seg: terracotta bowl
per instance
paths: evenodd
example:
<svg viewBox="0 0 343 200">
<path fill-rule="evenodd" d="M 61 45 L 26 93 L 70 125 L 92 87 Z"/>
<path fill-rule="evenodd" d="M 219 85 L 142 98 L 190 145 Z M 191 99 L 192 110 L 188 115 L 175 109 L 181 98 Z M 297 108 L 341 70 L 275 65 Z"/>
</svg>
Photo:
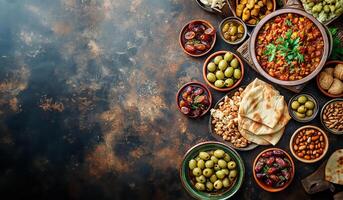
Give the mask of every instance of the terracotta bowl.
<svg viewBox="0 0 343 200">
<path fill-rule="evenodd" d="M 212 29 L 216 30 L 213 25 L 208 22 L 209 21 L 204 20 L 196 19 L 198 20 L 194 20 L 190 21 L 184 25 L 180 32 L 179 37 L 179 43 L 184 52 L 189 55 L 193 57 L 199 57 L 203 56 L 213 49 L 214 46 L 216 42 L 216 34 L 214 34 L 213 39 L 213 41 L 210 48 L 206 51 L 200 54 L 195 54 L 189 53 L 189 52 L 185 50 L 183 39 L 183 35 L 188 25 L 193 22 L 199 22 L 203 24 L 208 28 L 212 28 Z"/>
<path fill-rule="evenodd" d="M 289 186 L 292 181 L 294 177 L 295 171 L 295 166 L 293 161 L 290 155 L 285 151 L 281 149 L 277 148 L 269 148 L 267 149 L 266 149 L 260 153 L 258 155 L 255 159 L 253 165 L 253 175 L 256 182 L 260 187 L 266 191 L 271 192 L 279 192 L 285 189 Z M 275 188 L 268 186 L 263 183 L 257 178 L 256 173 L 254 169 L 256 165 L 258 160 L 261 156 L 264 153 L 271 150 L 279 150 L 285 153 L 285 154 L 290 161 L 292 166 L 292 174 L 290 179 L 284 186 L 279 188 Z"/>
<path fill-rule="evenodd" d="M 327 91 L 320 87 L 319 82 L 319 75 L 316 76 L 316 81 L 318 89 L 325 95 L 332 98 L 338 98 L 343 97 L 343 93 L 338 95 L 334 95 L 327 92 Z M 343 61 L 340 61 L 336 60 L 334 61 L 330 61 L 326 62 L 326 63 L 323 69 L 327 68 L 328 67 L 333 67 L 338 64 L 343 64 Z"/>
<path fill-rule="evenodd" d="M 197 117 L 186 115 L 187 117 L 194 118 L 199 118 L 206 114 L 211 108 L 213 99 L 210 90 L 203 84 L 202 83 L 193 81 L 194 82 L 189 82 L 183 85 L 178 91 L 176 95 L 176 102 L 178 110 L 182 113 L 179 104 L 180 99 L 179 98 L 181 94 L 182 91 L 187 87 L 191 85 L 194 85 L 202 88 L 208 95 L 209 105 L 207 109 L 201 115 Z"/>
<path fill-rule="evenodd" d="M 324 157 L 328 150 L 329 142 L 328 138 L 326 134 L 323 130 L 318 127 L 311 125 L 306 125 L 301 127 L 295 131 L 290 140 L 289 147 L 294 157 L 298 160 L 305 163 L 314 163 L 320 160 Z M 322 154 L 318 158 L 310 160 L 307 160 L 300 157 L 294 152 L 294 150 L 293 146 L 295 137 L 300 131 L 304 129 L 308 129 L 309 128 L 315 129 L 321 132 L 324 138 L 325 144 L 325 148 Z"/>
<path fill-rule="evenodd" d="M 203 67 L 203 77 L 207 84 L 212 88 L 218 91 L 225 92 L 229 91 L 233 89 L 239 85 L 243 79 L 244 75 L 244 66 L 242 61 L 239 56 L 232 52 L 228 51 L 217 51 L 209 56 L 205 61 Z M 241 77 L 235 84 L 228 88 L 219 88 L 217 87 L 212 83 L 207 80 L 207 67 L 208 63 L 212 61 L 217 55 L 226 55 L 224 54 L 228 52 L 229 52 L 233 54 L 234 56 L 238 61 L 240 65 L 241 73 Z"/>
<path fill-rule="evenodd" d="M 324 111 L 328 105 L 332 104 L 330 103 L 338 102 L 342 102 L 343 100 L 343 98 L 335 98 L 337 99 L 333 99 L 325 103 L 326 104 L 322 107 L 320 115 L 320 119 L 322 124 L 325 129 L 331 133 L 338 135 L 343 135 L 343 131 L 339 132 L 329 128 L 330 127 L 327 127 L 323 120 L 323 115 Z"/>
<path fill-rule="evenodd" d="M 219 30 L 221 38 L 227 43 L 232 45 L 236 45 L 242 43 L 245 39 L 246 38 L 248 29 L 247 28 L 245 24 L 240 18 L 236 17 L 228 17 L 221 21 L 221 22 L 219 26 Z M 225 23 L 229 21 L 234 21 L 238 23 L 243 25 L 244 29 L 244 33 L 241 39 L 238 40 L 234 42 L 231 42 L 225 39 L 223 35 L 222 29 Z"/>
<path fill-rule="evenodd" d="M 291 8 L 286 8 L 277 10 L 263 18 L 257 25 L 252 33 L 249 45 L 249 52 L 253 63 L 256 67 L 259 73 L 270 81 L 277 84 L 282 85 L 291 86 L 300 85 L 305 83 L 309 81 L 313 78 L 320 72 L 326 61 L 329 55 L 330 48 L 330 44 L 327 32 L 323 25 L 311 15 L 302 10 Z M 261 29 L 267 22 L 273 18 L 283 14 L 287 14 L 290 13 L 297 14 L 303 16 L 309 19 L 317 26 L 320 31 L 324 41 L 324 48 L 322 57 L 317 67 L 313 72 L 302 79 L 293 81 L 286 81 L 280 80 L 269 75 L 262 67 L 259 63 L 256 57 L 256 46 L 257 38 L 258 34 Z"/>
<path fill-rule="evenodd" d="M 234 195 L 240 188 L 243 182 L 245 173 L 245 168 L 244 163 L 241 157 L 235 150 L 223 143 L 219 142 L 211 141 L 206 142 L 202 142 L 190 148 L 186 153 L 183 158 L 182 162 L 180 166 L 179 174 L 181 181 L 182 185 L 187 192 L 195 199 L 208 200 L 224 200 L 228 199 Z M 208 151 L 216 149 L 221 149 L 230 155 L 231 159 L 237 163 L 236 168 L 238 171 L 237 177 L 233 184 L 229 188 L 219 192 L 214 193 L 204 192 L 196 190 L 192 183 L 190 175 L 191 171 L 189 169 L 188 165 L 189 161 L 197 156 L 200 151 Z"/>
</svg>

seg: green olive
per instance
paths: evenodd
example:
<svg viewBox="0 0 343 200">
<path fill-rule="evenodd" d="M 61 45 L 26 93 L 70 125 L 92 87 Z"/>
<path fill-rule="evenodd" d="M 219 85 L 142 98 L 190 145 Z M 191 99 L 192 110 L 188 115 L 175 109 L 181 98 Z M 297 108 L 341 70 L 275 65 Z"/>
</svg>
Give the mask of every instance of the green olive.
<svg viewBox="0 0 343 200">
<path fill-rule="evenodd" d="M 205 167 L 208 168 L 213 168 L 214 164 L 215 163 L 211 160 L 207 160 L 205 163 Z"/>
<path fill-rule="evenodd" d="M 226 60 L 221 60 L 218 65 L 218 68 L 222 71 L 223 71 L 227 68 L 228 64 Z"/>
<path fill-rule="evenodd" d="M 214 174 L 210 177 L 210 181 L 213 183 L 218 179 L 216 175 Z"/>
<path fill-rule="evenodd" d="M 195 168 L 194 168 L 192 172 L 194 176 L 200 176 L 202 173 L 201 169 L 197 167 Z"/>
<path fill-rule="evenodd" d="M 233 58 L 233 54 L 229 52 L 227 52 L 224 56 L 224 60 L 227 60 L 225 61 L 230 62 Z"/>
<path fill-rule="evenodd" d="M 200 158 L 204 160 L 206 160 L 210 159 L 210 155 L 206 152 L 200 152 L 199 155 Z"/>
<path fill-rule="evenodd" d="M 299 118 L 304 118 L 305 116 L 305 114 L 297 112 L 295 112 L 295 115 Z"/>
<path fill-rule="evenodd" d="M 206 181 L 206 177 L 203 175 L 199 175 L 201 176 L 196 177 L 196 181 L 201 183 L 205 183 Z"/>
<path fill-rule="evenodd" d="M 218 163 L 218 158 L 213 155 L 212 157 L 211 155 L 211 159 L 214 163 Z"/>
<path fill-rule="evenodd" d="M 230 168 L 230 170 L 235 168 L 236 167 L 236 163 L 234 161 L 229 161 L 231 162 L 228 162 L 227 166 L 229 170 Z"/>
<path fill-rule="evenodd" d="M 244 33 L 244 28 L 242 24 L 241 23 L 238 27 L 238 33 Z"/>
<path fill-rule="evenodd" d="M 300 104 L 298 101 L 293 101 L 291 105 L 291 107 L 293 110 L 297 110 L 299 108 Z"/>
<path fill-rule="evenodd" d="M 313 102 L 311 101 L 307 101 L 305 104 L 305 108 L 309 109 L 313 109 L 315 106 Z"/>
<path fill-rule="evenodd" d="M 219 170 L 220 171 L 216 171 L 216 173 L 215 173 L 218 179 L 221 179 L 225 177 L 225 173 L 223 171 Z"/>
<path fill-rule="evenodd" d="M 223 169 L 220 171 L 223 171 L 225 175 L 228 175 L 229 174 L 229 170 L 227 169 Z"/>
<path fill-rule="evenodd" d="M 189 162 L 189 166 L 190 170 L 194 170 L 192 169 L 196 168 L 197 164 L 197 162 L 193 159 L 192 158 Z"/>
<path fill-rule="evenodd" d="M 217 79 L 219 80 L 223 80 L 225 77 L 223 72 L 221 71 L 217 71 L 216 74 L 215 74 Z"/>
<path fill-rule="evenodd" d="M 205 177 L 209 177 L 213 174 L 213 170 L 209 168 L 207 168 L 203 170 L 203 174 Z"/>
<path fill-rule="evenodd" d="M 307 97 L 303 95 L 298 98 L 298 102 L 301 104 L 305 104 L 306 100 L 307 102 Z"/>
<path fill-rule="evenodd" d="M 205 167 L 205 161 L 203 160 L 199 160 L 197 163 L 197 167 L 201 169 L 204 169 Z"/>
<path fill-rule="evenodd" d="M 212 72 L 216 71 L 217 67 L 215 64 L 216 63 L 210 62 L 207 66 L 208 71 Z"/>
<path fill-rule="evenodd" d="M 304 105 L 301 105 L 297 110 L 297 112 L 304 114 L 306 111 L 306 109 Z"/>
<path fill-rule="evenodd" d="M 235 177 L 237 176 L 237 170 L 231 170 L 229 173 L 229 178 L 232 177 L 230 178 Z"/>
<path fill-rule="evenodd" d="M 235 69 L 234 72 L 234 78 L 236 79 L 240 79 L 241 77 L 241 70 L 239 69 Z"/>
<path fill-rule="evenodd" d="M 218 190 L 220 190 L 223 186 L 222 181 L 221 180 L 217 180 L 214 184 L 214 188 Z"/>
<path fill-rule="evenodd" d="M 223 57 L 221 56 L 217 56 L 214 58 L 214 62 L 217 66 L 222 59 L 223 61 Z"/>
<path fill-rule="evenodd" d="M 234 84 L 234 80 L 231 78 L 229 78 L 225 80 L 225 85 L 226 87 L 230 87 Z"/>
<path fill-rule="evenodd" d="M 208 81 L 213 83 L 214 82 L 217 80 L 215 74 L 213 73 L 208 73 L 207 75 L 207 79 Z"/>
<path fill-rule="evenodd" d="M 218 162 L 219 167 L 223 169 L 223 168 L 227 168 L 227 164 L 225 160 L 220 159 Z"/>
<path fill-rule="evenodd" d="M 239 62 L 238 62 L 237 58 L 233 58 L 230 63 L 230 66 L 234 68 L 237 68 L 239 66 Z"/>
<path fill-rule="evenodd" d="M 231 158 L 229 154 L 225 153 L 224 158 L 225 161 L 228 162 L 232 159 Z"/>
<path fill-rule="evenodd" d="M 224 75 L 229 78 L 232 77 L 232 76 L 234 72 L 234 68 L 232 67 L 228 67 L 225 71 Z"/>
<path fill-rule="evenodd" d="M 213 188 L 213 183 L 209 182 L 206 182 L 206 187 L 207 191 L 212 191 L 214 187 Z"/>
<path fill-rule="evenodd" d="M 199 182 L 195 184 L 195 188 L 200 191 L 206 190 L 205 189 L 205 185 L 203 183 L 199 183 Z"/>
<path fill-rule="evenodd" d="M 224 87 L 224 81 L 222 80 L 216 80 L 214 84 L 216 88 L 217 87 L 220 88 Z"/>
<path fill-rule="evenodd" d="M 218 158 L 223 158 L 225 154 L 226 153 L 222 150 L 220 149 L 218 149 L 214 151 L 214 156 Z"/>
<path fill-rule="evenodd" d="M 200 157 L 198 156 L 194 159 L 197 161 L 201 160 L 200 159 Z"/>
<path fill-rule="evenodd" d="M 222 31 L 223 32 L 227 32 L 229 28 L 229 24 L 227 23 L 223 26 Z"/>
<path fill-rule="evenodd" d="M 218 164 L 215 164 L 214 166 L 214 170 L 217 171 L 221 169 Z"/>
<path fill-rule="evenodd" d="M 310 117 L 311 116 L 313 115 L 313 110 L 307 110 L 306 112 L 306 116 Z"/>
<path fill-rule="evenodd" d="M 229 34 L 232 36 L 237 34 L 237 28 L 238 30 L 237 26 L 231 26 L 229 29 Z"/>
<path fill-rule="evenodd" d="M 224 187 L 226 188 L 230 186 L 230 182 L 228 178 L 226 176 L 225 180 L 224 178 L 222 182 Z"/>
</svg>

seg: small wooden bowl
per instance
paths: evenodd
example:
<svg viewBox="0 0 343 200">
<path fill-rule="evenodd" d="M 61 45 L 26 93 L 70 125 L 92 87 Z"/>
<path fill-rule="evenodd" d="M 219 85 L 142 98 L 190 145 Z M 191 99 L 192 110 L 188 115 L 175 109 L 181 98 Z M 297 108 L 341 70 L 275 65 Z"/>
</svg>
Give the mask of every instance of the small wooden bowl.
<svg viewBox="0 0 343 200">
<path fill-rule="evenodd" d="M 295 171 L 295 166 L 293 161 L 290 155 L 285 151 L 281 149 L 277 148 L 269 148 L 258 154 L 258 155 L 255 159 L 253 165 L 253 175 L 256 182 L 260 187 L 266 191 L 271 192 L 279 192 L 283 190 L 289 186 L 292 181 L 294 177 Z M 256 175 L 256 173 L 254 169 L 256 165 L 258 160 L 261 156 L 262 154 L 266 152 L 271 151 L 272 150 L 279 150 L 285 153 L 285 154 L 290 161 L 292 166 L 292 172 L 290 180 L 282 187 L 278 188 L 274 188 L 266 185 L 259 180 Z"/>
<path fill-rule="evenodd" d="M 219 30 L 221 38 L 227 43 L 232 45 L 236 45 L 242 43 L 245 39 L 247 35 L 247 31 L 248 31 L 246 26 L 245 24 L 240 18 L 236 17 L 228 17 L 221 21 L 221 22 L 219 26 Z M 243 25 L 244 29 L 244 33 L 242 37 L 238 40 L 234 42 L 231 42 L 225 39 L 223 35 L 222 29 L 226 21 L 236 21 L 238 23 Z"/>
<path fill-rule="evenodd" d="M 323 117 L 324 111 L 328 105 L 331 105 L 329 104 L 339 101 L 337 102 L 342 101 L 343 101 L 343 99 L 341 98 L 335 98 L 337 99 L 333 99 L 325 103 L 321 110 L 320 116 L 320 120 L 324 128 L 331 133 L 337 135 L 343 135 L 343 131 L 339 132 L 340 131 L 336 131 L 332 129 L 328 128 L 324 122 Z"/>
<path fill-rule="evenodd" d="M 316 77 L 316 81 L 318 89 L 325 95 L 332 98 L 338 98 L 343 97 L 343 93 L 338 95 L 334 95 L 327 92 L 327 91 L 320 87 L 319 80 L 319 73 Z M 323 68 L 324 69 L 328 67 L 333 67 L 338 64 L 343 64 L 343 61 L 333 60 L 335 61 L 330 61 L 326 62 Z"/>
<path fill-rule="evenodd" d="M 194 82 L 189 82 L 183 85 L 178 91 L 176 95 L 176 101 L 178 110 L 182 113 L 179 104 L 179 98 L 182 91 L 187 87 L 191 85 L 194 85 L 202 88 L 208 95 L 209 105 L 207 109 L 199 116 L 197 117 L 187 115 L 183 114 L 186 116 L 192 118 L 199 118 L 206 114 L 211 108 L 213 99 L 212 100 L 212 95 L 209 89 L 203 84 L 202 83 L 193 81 Z"/>
<path fill-rule="evenodd" d="M 294 157 L 298 160 L 305 163 L 314 163 L 320 160 L 324 157 L 328 150 L 329 142 L 328 138 L 326 134 L 323 130 L 318 127 L 311 125 L 307 125 L 299 128 L 295 131 L 290 140 L 289 147 Z M 302 130 L 305 129 L 310 129 L 308 128 L 312 129 L 316 129 L 316 130 L 321 132 L 324 138 L 325 144 L 325 148 L 322 154 L 318 158 L 310 160 L 308 160 L 301 158 L 294 152 L 293 145 L 294 139 L 297 134 Z"/>
<path fill-rule="evenodd" d="M 312 121 L 317 115 L 319 111 L 319 109 L 318 100 L 312 95 L 308 93 L 302 93 L 293 96 L 288 103 L 288 109 L 289 113 L 293 119 L 299 122 L 305 123 L 308 122 Z M 313 115 L 310 117 L 306 117 L 302 119 L 297 117 L 294 110 L 291 107 L 292 102 L 299 98 L 301 96 L 305 96 L 315 104 L 315 106 L 313 110 Z"/>
<path fill-rule="evenodd" d="M 203 67 L 203 77 L 207 84 L 212 88 L 218 91 L 225 92 L 229 91 L 233 89 L 240 84 L 243 79 L 244 75 L 244 66 L 242 61 L 239 57 L 239 56 L 234 53 L 230 51 L 217 51 L 209 56 L 205 61 Z M 216 56 L 221 55 L 226 55 L 224 54 L 228 52 L 231 53 L 235 56 L 234 57 L 239 61 L 241 72 L 241 77 L 235 84 L 228 88 L 221 88 L 215 87 L 215 85 L 208 81 L 207 78 L 207 67 L 208 63 L 216 57 Z"/>
<path fill-rule="evenodd" d="M 191 23 L 196 22 L 201 23 L 206 26 L 205 27 L 214 29 L 215 30 L 216 30 L 213 25 L 208 22 L 209 21 L 204 20 L 196 19 L 198 20 L 193 20 L 185 24 L 181 30 L 179 36 L 179 43 L 185 53 L 193 57 L 200 57 L 206 54 L 213 49 L 214 46 L 216 42 L 216 34 L 213 35 L 213 40 L 210 48 L 206 51 L 200 54 L 193 54 L 186 51 L 184 46 L 183 37 L 185 30 L 188 26 Z"/>
</svg>

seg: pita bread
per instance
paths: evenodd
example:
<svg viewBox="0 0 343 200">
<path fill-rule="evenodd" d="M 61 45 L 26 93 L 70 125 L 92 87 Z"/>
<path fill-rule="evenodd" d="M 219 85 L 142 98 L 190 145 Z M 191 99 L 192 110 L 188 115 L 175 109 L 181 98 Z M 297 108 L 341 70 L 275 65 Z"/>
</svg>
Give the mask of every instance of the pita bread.
<svg viewBox="0 0 343 200">
<path fill-rule="evenodd" d="M 338 149 L 340 150 L 335 151 L 330 157 L 326 165 L 325 172 L 325 179 L 330 182 L 337 184 L 343 185 L 343 149 Z"/>
<path fill-rule="evenodd" d="M 247 91 L 244 95 L 240 104 L 239 115 L 246 117 L 254 121 L 267 126 L 273 129 L 279 121 L 283 113 L 285 107 L 284 102 L 284 97 L 280 95 L 278 91 L 272 88 L 267 86 L 259 85 Z"/>
<path fill-rule="evenodd" d="M 271 128 L 267 126 L 249 119 L 250 118 L 242 117 L 240 121 L 240 126 L 244 129 L 248 130 L 250 132 L 255 134 L 256 135 L 264 135 L 273 134 L 279 131 L 286 126 L 286 125 L 291 118 L 289 114 L 286 102 L 284 102 L 284 108 L 283 113 L 279 121 L 274 128 Z"/>
</svg>

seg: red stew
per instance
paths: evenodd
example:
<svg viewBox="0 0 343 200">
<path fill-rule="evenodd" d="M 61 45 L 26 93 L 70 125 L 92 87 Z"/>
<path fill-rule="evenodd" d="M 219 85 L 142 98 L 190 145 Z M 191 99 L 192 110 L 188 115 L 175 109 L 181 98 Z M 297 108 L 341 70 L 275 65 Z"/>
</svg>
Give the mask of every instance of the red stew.
<svg viewBox="0 0 343 200">
<path fill-rule="evenodd" d="M 272 19 L 263 26 L 258 34 L 256 53 L 258 62 L 268 74 L 280 80 L 289 81 L 300 80 L 308 75 L 316 69 L 323 55 L 324 42 L 320 31 L 316 25 L 309 19 L 300 15 L 294 14 L 283 14 Z"/>
</svg>

